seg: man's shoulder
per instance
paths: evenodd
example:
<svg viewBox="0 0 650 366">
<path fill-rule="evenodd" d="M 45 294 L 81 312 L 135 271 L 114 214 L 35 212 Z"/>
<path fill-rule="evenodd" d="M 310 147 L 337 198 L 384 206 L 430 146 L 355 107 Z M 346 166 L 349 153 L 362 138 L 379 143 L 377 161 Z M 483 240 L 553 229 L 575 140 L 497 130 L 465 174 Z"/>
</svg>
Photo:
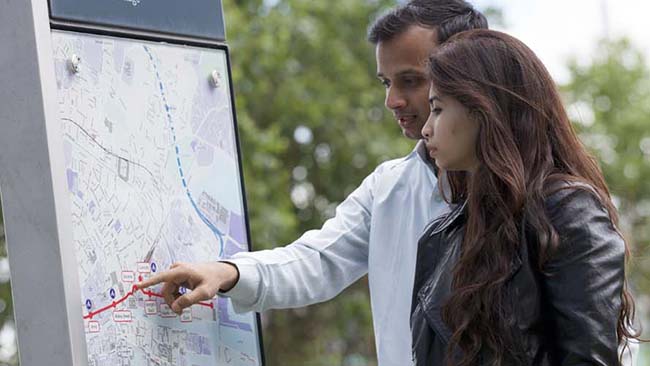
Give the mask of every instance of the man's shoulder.
<svg viewBox="0 0 650 366">
<path fill-rule="evenodd" d="M 385 174 L 400 173 L 406 170 L 415 166 L 422 168 L 426 168 L 425 164 L 415 153 L 411 153 L 407 155 L 402 157 L 384 161 L 377 166 L 372 174 Z"/>
<path fill-rule="evenodd" d="M 386 194 L 394 190 L 406 187 L 410 187 L 409 191 L 414 190 L 418 190 L 425 186 L 435 186 L 436 180 L 433 169 L 416 154 L 410 154 L 400 158 L 388 160 L 378 165 L 375 169 L 364 181 L 363 185 L 371 190 L 376 194 L 383 191 Z"/>
</svg>

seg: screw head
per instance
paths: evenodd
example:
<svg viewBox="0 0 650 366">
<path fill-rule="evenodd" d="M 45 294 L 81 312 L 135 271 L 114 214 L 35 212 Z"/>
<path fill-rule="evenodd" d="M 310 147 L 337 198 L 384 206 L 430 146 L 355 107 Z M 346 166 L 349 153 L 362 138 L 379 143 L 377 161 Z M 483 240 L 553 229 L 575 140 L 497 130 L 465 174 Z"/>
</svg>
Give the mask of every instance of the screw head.
<svg viewBox="0 0 650 366">
<path fill-rule="evenodd" d="M 210 81 L 211 85 L 215 88 L 219 88 L 221 84 L 221 75 L 217 70 L 213 70 L 210 76 Z"/>
<path fill-rule="evenodd" d="M 79 73 L 80 69 L 81 58 L 77 55 L 73 53 L 68 60 L 68 68 L 71 72 L 75 74 Z"/>
</svg>

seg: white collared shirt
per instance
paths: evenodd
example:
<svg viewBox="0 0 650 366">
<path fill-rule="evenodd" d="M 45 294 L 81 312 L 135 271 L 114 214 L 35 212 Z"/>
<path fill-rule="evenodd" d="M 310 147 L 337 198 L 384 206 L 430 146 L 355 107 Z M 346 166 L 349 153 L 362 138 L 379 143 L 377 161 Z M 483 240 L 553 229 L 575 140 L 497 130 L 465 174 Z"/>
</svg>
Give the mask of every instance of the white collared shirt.
<svg viewBox="0 0 650 366">
<path fill-rule="evenodd" d="M 268 309 L 293 308 L 329 300 L 364 275 L 368 273 L 378 366 L 402 366 L 412 364 L 411 350 L 410 311 L 418 240 L 427 223 L 450 209 L 441 197 L 433 168 L 427 159 L 424 144 L 422 140 L 407 157 L 381 163 L 337 208 L 335 216 L 327 221 L 321 229 L 308 231 L 290 245 L 269 250 L 238 254 L 227 260 L 237 265 L 241 276 L 235 287 L 223 295 L 230 297 L 236 312 L 256 311 L 261 312 Z"/>
</svg>

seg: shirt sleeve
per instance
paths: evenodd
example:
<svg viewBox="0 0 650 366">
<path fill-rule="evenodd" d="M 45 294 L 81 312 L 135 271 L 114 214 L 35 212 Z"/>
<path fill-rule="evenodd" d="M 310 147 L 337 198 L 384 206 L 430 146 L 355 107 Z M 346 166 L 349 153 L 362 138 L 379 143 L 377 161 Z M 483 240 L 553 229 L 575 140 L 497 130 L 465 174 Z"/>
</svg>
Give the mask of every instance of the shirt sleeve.
<svg viewBox="0 0 650 366">
<path fill-rule="evenodd" d="M 559 365 L 618 365 L 617 321 L 622 304 L 621 297 L 624 281 L 625 242 L 613 225 L 608 213 L 600 203 L 594 192 L 582 189 L 568 189 L 554 195 L 561 196 L 555 204 L 547 205 L 549 216 L 559 236 L 560 243 L 557 251 L 545 265 L 543 273 L 544 303 L 550 305 L 549 314 L 553 324 Z"/>
<path fill-rule="evenodd" d="M 226 261 L 237 265 L 240 274 L 239 281 L 230 291 L 220 294 L 230 298 L 236 312 L 256 311 L 260 312 L 268 309 L 300 307 L 330 299 L 368 272 L 369 237 L 374 187 L 377 183 L 380 173 L 376 170 L 338 206 L 334 217 L 325 222 L 321 229 L 308 231 L 297 240 L 287 246 L 268 250 L 238 253 Z"/>
</svg>

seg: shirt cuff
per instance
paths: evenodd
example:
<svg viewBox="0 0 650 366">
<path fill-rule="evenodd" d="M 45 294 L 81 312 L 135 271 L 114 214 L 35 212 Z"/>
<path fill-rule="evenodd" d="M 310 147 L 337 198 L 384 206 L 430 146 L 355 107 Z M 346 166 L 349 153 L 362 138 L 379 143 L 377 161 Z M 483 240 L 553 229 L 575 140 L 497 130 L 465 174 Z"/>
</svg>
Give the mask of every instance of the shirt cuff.
<svg viewBox="0 0 650 366">
<path fill-rule="evenodd" d="M 219 295 L 230 298 L 232 302 L 235 312 L 239 313 L 251 311 L 254 305 L 258 302 L 259 292 L 259 287 L 261 280 L 259 272 L 257 268 L 257 262 L 249 258 L 230 258 L 230 259 L 222 261 L 236 266 L 239 273 L 239 278 L 235 286 L 228 291 L 224 292 L 219 291 Z"/>
</svg>

